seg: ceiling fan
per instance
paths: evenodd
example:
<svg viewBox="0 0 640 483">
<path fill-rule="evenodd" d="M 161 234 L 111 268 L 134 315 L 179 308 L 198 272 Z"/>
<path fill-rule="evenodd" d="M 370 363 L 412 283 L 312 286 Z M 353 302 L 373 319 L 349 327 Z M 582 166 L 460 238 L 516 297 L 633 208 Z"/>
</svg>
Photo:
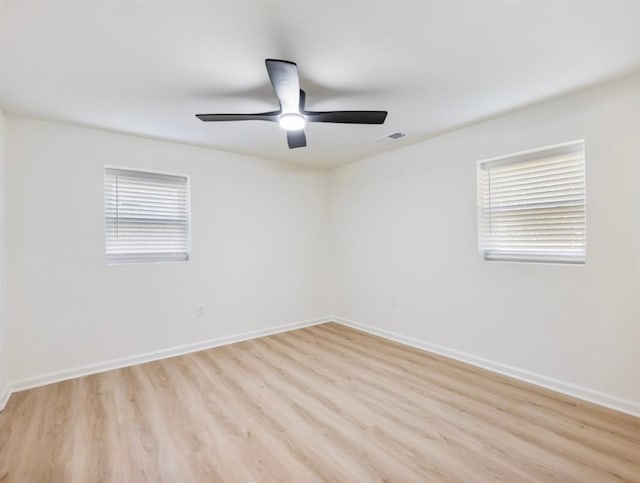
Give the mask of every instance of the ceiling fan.
<svg viewBox="0 0 640 483">
<path fill-rule="evenodd" d="M 274 59 L 266 59 L 265 63 L 270 80 L 281 108 L 275 111 L 251 114 L 197 114 L 196 117 L 203 121 L 233 121 L 256 120 L 279 122 L 280 126 L 287 131 L 287 141 L 290 149 L 306 147 L 306 138 L 304 128 L 307 122 L 317 122 L 359 124 L 383 124 L 387 115 L 387 111 L 306 111 L 305 106 L 305 92 L 300 89 L 297 65 L 292 62 Z"/>
</svg>

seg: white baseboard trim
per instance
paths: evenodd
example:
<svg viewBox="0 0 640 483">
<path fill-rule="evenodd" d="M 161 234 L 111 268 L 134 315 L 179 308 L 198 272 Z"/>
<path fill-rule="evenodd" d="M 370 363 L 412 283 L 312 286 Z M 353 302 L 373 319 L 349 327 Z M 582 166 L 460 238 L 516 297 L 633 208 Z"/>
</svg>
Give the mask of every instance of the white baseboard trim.
<svg viewBox="0 0 640 483">
<path fill-rule="evenodd" d="M 34 377 L 11 382 L 0 402 L 0 411 L 4 408 L 12 393 L 67 380 L 107 371 L 182 355 L 221 346 L 311 326 L 333 321 L 330 317 L 319 317 L 312 319 L 290 323 L 228 336 L 221 337 L 152 352 L 71 368 Z"/>
<path fill-rule="evenodd" d="M 0 391 L 0 411 L 2 411 L 6 405 L 12 393 L 10 389 L 10 385 L 6 384 Z"/>
<path fill-rule="evenodd" d="M 416 348 L 441 355 L 507 376 L 516 379 L 520 380 L 592 403 L 622 412 L 633 416 L 640 417 L 640 403 L 621 398 L 541 375 L 500 363 L 492 361 L 459 351 L 406 336 L 397 333 L 354 321 L 338 316 L 331 316 L 332 320 L 340 324 L 378 336 Z"/>
</svg>

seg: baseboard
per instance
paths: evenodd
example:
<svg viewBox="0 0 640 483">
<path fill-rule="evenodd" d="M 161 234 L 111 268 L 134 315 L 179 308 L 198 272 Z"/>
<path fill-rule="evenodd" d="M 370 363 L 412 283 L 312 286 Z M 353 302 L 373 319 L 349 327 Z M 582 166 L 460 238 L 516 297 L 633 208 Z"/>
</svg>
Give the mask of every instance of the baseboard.
<svg viewBox="0 0 640 483">
<path fill-rule="evenodd" d="M 238 334 L 216 338 L 138 355 L 127 357 L 71 368 L 34 377 L 10 382 L 5 394 L 0 403 L 0 411 L 4 408 L 11 394 L 20 391 L 93 374 L 182 355 L 216 347 L 275 334 L 324 323 L 331 321 L 331 317 L 321 317 L 302 321 L 280 325 L 258 330 L 245 332 Z"/>
<path fill-rule="evenodd" d="M 9 385 L 8 384 L 0 390 L 0 411 L 2 411 L 6 405 L 12 393 L 12 392 Z"/>
<path fill-rule="evenodd" d="M 589 402 L 635 416 L 640 418 L 640 403 L 628 400 L 541 375 L 459 351 L 406 336 L 390 331 L 353 321 L 342 317 L 332 316 L 332 320 L 340 324 L 378 336 L 416 348 L 441 355 L 507 376 Z"/>
</svg>

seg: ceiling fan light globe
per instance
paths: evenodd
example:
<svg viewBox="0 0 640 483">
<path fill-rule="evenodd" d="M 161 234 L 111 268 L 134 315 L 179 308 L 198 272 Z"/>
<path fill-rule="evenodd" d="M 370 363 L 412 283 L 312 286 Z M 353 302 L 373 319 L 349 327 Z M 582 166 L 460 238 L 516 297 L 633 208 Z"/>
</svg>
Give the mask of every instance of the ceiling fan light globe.
<svg viewBox="0 0 640 483">
<path fill-rule="evenodd" d="M 280 127 L 288 131 L 296 131 L 304 129 L 306 122 L 305 118 L 301 115 L 296 113 L 289 113 L 287 114 L 283 114 L 279 119 Z"/>
</svg>

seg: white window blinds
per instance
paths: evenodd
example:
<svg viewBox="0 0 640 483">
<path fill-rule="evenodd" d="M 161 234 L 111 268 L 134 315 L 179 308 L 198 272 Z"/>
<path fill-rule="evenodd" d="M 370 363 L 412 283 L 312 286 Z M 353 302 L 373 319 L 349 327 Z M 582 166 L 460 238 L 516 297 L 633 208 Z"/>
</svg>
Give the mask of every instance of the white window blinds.
<svg viewBox="0 0 640 483">
<path fill-rule="evenodd" d="M 515 155 L 492 159 L 478 163 L 478 217 L 479 247 L 487 260 L 507 260 L 576 263 L 584 263 L 586 247 L 585 192 L 585 171 L 584 142 L 580 141 Z"/>
<path fill-rule="evenodd" d="M 188 260 L 190 236 L 188 177 L 110 168 L 105 168 L 104 186 L 105 204 L 106 257 L 108 263 L 175 261 Z"/>
</svg>

